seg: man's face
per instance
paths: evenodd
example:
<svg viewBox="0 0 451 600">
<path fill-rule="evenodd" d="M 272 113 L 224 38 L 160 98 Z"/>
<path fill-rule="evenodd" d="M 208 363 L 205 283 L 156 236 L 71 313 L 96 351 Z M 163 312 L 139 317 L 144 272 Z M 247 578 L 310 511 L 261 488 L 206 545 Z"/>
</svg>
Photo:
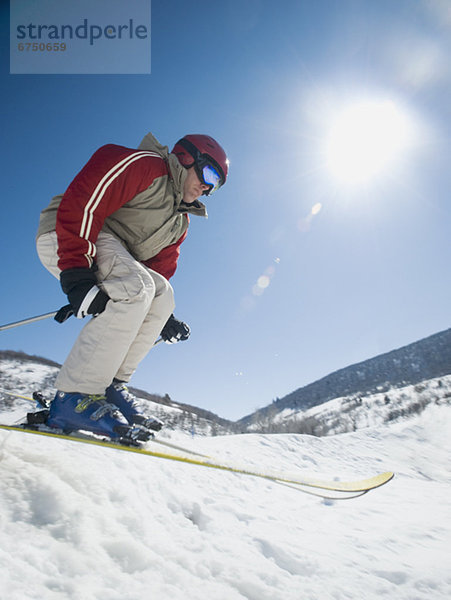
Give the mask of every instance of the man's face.
<svg viewBox="0 0 451 600">
<path fill-rule="evenodd" d="M 201 183 L 193 166 L 187 169 L 187 176 L 184 184 L 183 191 L 183 201 L 188 204 L 190 204 L 194 202 L 202 195 L 204 191 L 210 189 L 208 185 Z"/>
</svg>

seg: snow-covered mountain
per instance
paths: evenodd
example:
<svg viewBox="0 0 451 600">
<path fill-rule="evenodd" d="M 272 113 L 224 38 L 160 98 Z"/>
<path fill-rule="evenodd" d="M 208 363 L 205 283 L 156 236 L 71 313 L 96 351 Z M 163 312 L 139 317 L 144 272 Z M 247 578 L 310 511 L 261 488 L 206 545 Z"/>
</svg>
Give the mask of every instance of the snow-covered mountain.
<svg viewBox="0 0 451 600">
<path fill-rule="evenodd" d="M 252 432 L 269 433 L 305 433 L 319 436 L 352 431 L 368 426 L 396 421 L 407 415 L 421 412 L 431 404 L 445 405 L 451 403 L 451 328 L 415 343 L 340 370 L 304 387 L 233 423 L 200 408 L 173 402 L 169 396 L 160 396 L 141 390 L 131 389 L 150 412 L 165 422 L 167 429 L 177 429 L 196 434 L 215 435 Z M 30 409 L 30 405 L 26 400 L 13 398 L 5 392 L 14 392 L 28 396 L 35 390 L 44 390 L 50 399 L 55 394 L 54 383 L 59 365 L 46 359 L 10 351 L 0 351 L 0 408 L 16 408 L 23 413 Z"/>
<path fill-rule="evenodd" d="M 317 381 L 297 390 L 238 421 L 238 425 L 245 431 L 280 432 L 289 431 L 311 433 L 317 435 L 354 430 L 371 424 L 373 418 L 380 422 L 390 422 L 408 413 L 419 412 L 429 404 L 449 401 L 451 393 L 451 329 L 444 331 L 404 347 L 337 371 Z"/>
<path fill-rule="evenodd" d="M 430 405 L 451 406 L 451 375 L 424 381 L 418 384 L 401 387 L 392 387 L 385 391 L 367 395 L 359 394 L 338 397 L 303 411 L 295 408 L 286 408 L 280 411 L 275 409 L 266 411 L 262 414 L 257 413 L 247 427 L 248 431 L 272 433 L 277 432 L 303 433 L 320 436 L 342 433 L 403 420 L 405 417 L 420 413 Z"/>
</svg>

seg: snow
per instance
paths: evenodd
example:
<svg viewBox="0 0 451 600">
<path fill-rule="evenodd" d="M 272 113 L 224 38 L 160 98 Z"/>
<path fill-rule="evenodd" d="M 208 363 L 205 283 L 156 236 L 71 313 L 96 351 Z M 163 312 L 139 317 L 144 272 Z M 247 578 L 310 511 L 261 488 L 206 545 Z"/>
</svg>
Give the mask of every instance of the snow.
<svg viewBox="0 0 451 600">
<path fill-rule="evenodd" d="M 223 460 L 248 464 L 249 468 L 298 472 L 319 477 L 354 479 L 393 469 L 397 475 L 392 482 L 360 498 L 342 501 L 323 500 L 266 480 L 97 447 L 14 432 L 0 431 L 0 515 L 2 535 L 0 554 L 0 597 L 10 600 L 136 600 L 143 598 L 166 600 L 381 600 L 448 600 L 451 596 L 451 461 L 451 409 L 446 406 L 430 406 L 421 414 L 396 423 L 323 438 L 294 434 L 262 435 L 255 434 L 207 438 L 172 432 L 170 440 Z"/>
</svg>

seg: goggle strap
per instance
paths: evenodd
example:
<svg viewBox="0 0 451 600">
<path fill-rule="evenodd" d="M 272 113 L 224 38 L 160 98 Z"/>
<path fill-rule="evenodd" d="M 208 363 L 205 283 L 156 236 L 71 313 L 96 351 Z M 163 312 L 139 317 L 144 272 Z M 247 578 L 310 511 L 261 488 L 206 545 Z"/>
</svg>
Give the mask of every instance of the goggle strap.
<svg viewBox="0 0 451 600">
<path fill-rule="evenodd" d="M 184 138 L 182 138 L 178 143 L 191 155 L 195 162 L 197 162 L 198 161 L 200 157 L 200 153 L 198 149 L 188 140 Z"/>
<path fill-rule="evenodd" d="M 201 161 L 203 155 L 197 148 L 197 147 L 188 140 L 186 138 L 182 138 L 178 143 L 192 156 L 194 160 L 196 165 Z M 223 171 L 217 162 L 211 157 L 208 158 L 211 163 L 217 170 L 220 175 L 222 181 L 224 181 Z"/>
</svg>

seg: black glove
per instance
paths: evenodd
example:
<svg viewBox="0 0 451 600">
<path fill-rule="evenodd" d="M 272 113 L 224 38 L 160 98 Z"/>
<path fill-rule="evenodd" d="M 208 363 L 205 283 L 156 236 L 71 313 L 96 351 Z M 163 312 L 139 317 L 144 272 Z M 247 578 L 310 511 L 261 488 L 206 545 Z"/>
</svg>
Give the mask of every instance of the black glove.
<svg viewBox="0 0 451 600">
<path fill-rule="evenodd" d="M 60 277 L 61 286 L 69 301 L 77 318 L 82 318 L 89 314 L 96 315 L 104 311 L 109 298 L 97 285 L 97 280 L 95 274 L 96 267 L 82 268 L 67 269 L 61 272 Z"/>
<path fill-rule="evenodd" d="M 161 332 L 161 338 L 167 343 L 176 343 L 179 341 L 183 341 L 188 339 L 190 335 L 190 330 L 189 326 L 185 323 L 175 318 L 174 315 L 171 315 L 168 320 Z"/>
<path fill-rule="evenodd" d="M 56 313 L 53 319 L 59 323 L 63 323 L 69 318 L 74 315 L 74 311 L 71 305 L 72 304 L 67 304 L 59 309 Z"/>
</svg>

